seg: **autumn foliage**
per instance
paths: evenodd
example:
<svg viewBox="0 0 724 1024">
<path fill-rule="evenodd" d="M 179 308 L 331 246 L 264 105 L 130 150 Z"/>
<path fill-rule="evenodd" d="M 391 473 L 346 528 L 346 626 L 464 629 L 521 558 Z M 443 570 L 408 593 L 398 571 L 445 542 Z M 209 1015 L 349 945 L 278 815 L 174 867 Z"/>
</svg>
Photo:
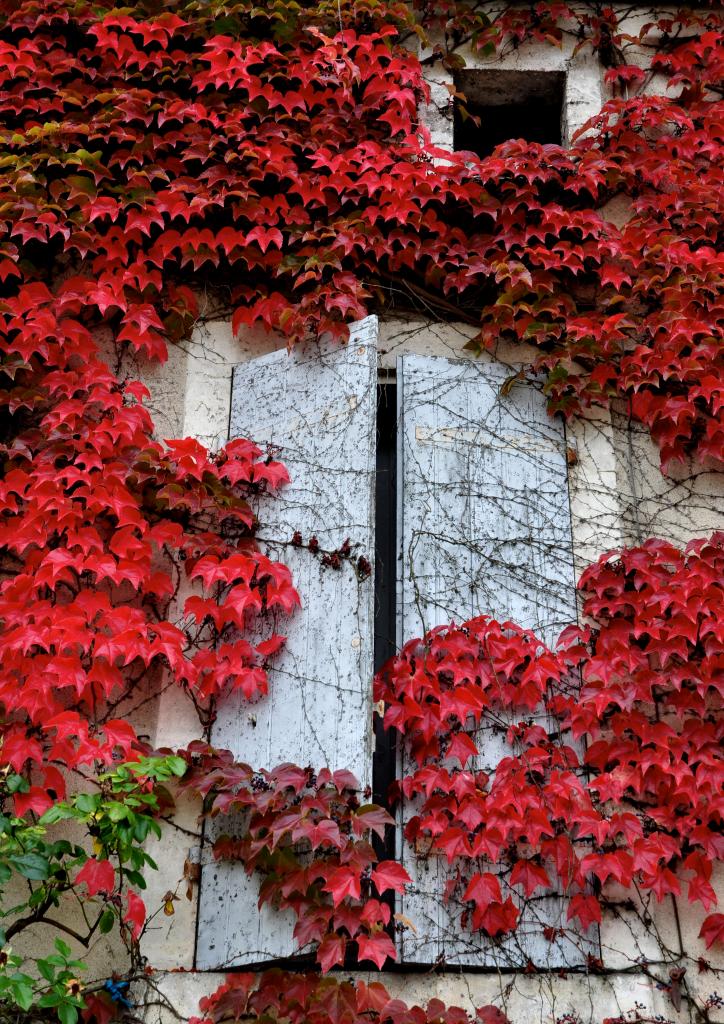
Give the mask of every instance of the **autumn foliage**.
<svg viewBox="0 0 724 1024">
<path fill-rule="evenodd" d="M 118 10 L 110 2 L 1 0 L 0 408 L 0 603 L 3 814 L 0 823 L 0 885 L 19 875 L 31 892 L 6 934 L 44 922 L 48 910 L 75 893 L 92 910 L 91 934 L 117 926 L 132 951 L 144 929 L 143 871 L 154 867 L 142 846 L 170 805 L 169 781 L 182 775 L 212 816 L 243 808 L 250 823 L 244 836 L 219 838 L 215 851 L 266 875 L 261 899 L 294 909 L 299 944 L 314 942 L 324 971 L 351 958 L 383 965 L 394 953 L 386 895 L 407 883 L 399 865 L 378 861 L 370 837 L 388 822 L 387 813 L 363 801 L 350 774 L 287 766 L 262 772 L 200 742 L 179 753 L 151 751 L 136 735 L 132 713 L 165 685 L 178 685 L 195 705 L 205 738 L 218 700 L 235 688 L 247 698 L 264 697 L 268 664 L 284 643 L 276 627 L 300 602 L 288 570 L 256 548 L 256 499 L 287 481 L 283 465 L 243 438 L 214 453 L 192 440 L 158 440 L 135 363 L 163 360 L 202 315 L 231 315 L 235 330 L 258 323 L 296 343 L 307 335 L 330 334 L 345 343 L 349 323 L 371 310 L 421 309 L 477 324 L 473 347 L 494 349 L 499 338 L 533 344 L 553 410 L 567 414 L 621 400 L 651 431 L 667 473 L 681 464 L 714 469 L 724 462 L 720 251 L 723 51 L 719 17 L 706 7 L 648 24 L 633 41 L 609 12 L 547 4 L 510 8 L 492 20 L 460 3 L 415 10 L 401 4 L 272 5 L 139 2 Z M 493 937 L 515 929 L 521 901 L 554 884 L 568 893 L 571 927 L 588 928 L 600 919 L 601 886 L 610 879 L 714 907 L 711 868 L 721 856 L 722 540 L 715 536 L 678 551 L 660 540 L 605 557 L 581 579 L 588 626 L 569 628 L 553 652 L 524 630 L 483 618 L 409 642 L 374 684 L 414 766 L 397 793 L 418 803 L 406 830 L 452 862 L 468 927 Z M 615 96 L 570 149 L 510 141 L 486 159 L 434 150 L 418 115 L 428 88 L 409 39 L 431 31 L 431 58 L 454 69 L 460 40 L 487 51 L 533 39 L 556 44 L 570 28 L 603 60 Z M 508 755 L 489 778 L 476 770 L 476 730 L 492 712 L 509 716 Z M 71 986 L 74 960 L 48 965 L 42 1008 L 71 1024 L 84 1003 Z M 33 987 L 14 960 L 0 995 L 28 1011 Z M 381 991 L 374 986 L 347 993 L 350 1015 L 385 1015 Z M 52 839 L 47 830 L 65 817 L 83 825 L 91 846 Z M 238 980 L 223 998 L 258 1001 L 270 987 Z M 655 42 L 650 68 L 627 63 L 627 46 Z M 708 945 L 723 938 L 722 914 L 709 913 L 701 931 Z M 609 202 L 621 196 L 631 214 L 620 228 L 609 218 Z M 671 88 L 666 96 L 638 92 L 655 73 Z M 78 795 L 69 777 L 96 787 Z M 543 708 L 551 729 L 529 720 Z"/>
<path fill-rule="evenodd" d="M 239 973 L 228 976 L 225 983 L 211 996 L 201 1001 L 202 1018 L 192 1018 L 191 1024 L 218 1024 L 222 1021 L 240 1021 L 252 1015 L 275 1021 L 288 1020 L 293 1024 L 309 1021 L 315 1024 L 361 1024 L 368 1021 L 379 1024 L 471 1024 L 469 1015 L 459 1007 L 446 1007 L 439 998 L 431 1000 L 427 1007 L 409 1006 L 399 999 L 392 998 L 383 985 L 377 982 L 338 983 L 330 978 L 320 980 L 317 975 L 290 974 L 276 969 L 259 974 Z M 507 1024 L 507 1018 L 492 1005 L 478 1008 L 475 1020 L 483 1024 Z"/>
<path fill-rule="evenodd" d="M 395 947 L 386 931 L 391 919 L 390 905 L 379 898 L 389 891 L 402 892 L 409 877 L 402 866 L 393 861 L 379 861 L 370 841 L 373 834 L 383 838 L 386 825 L 394 821 L 381 807 L 359 801 L 359 782 L 349 771 L 321 769 L 318 773 L 287 764 L 270 771 L 255 772 L 244 764 L 235 764 L 230 754 L 197 744 L 186 753 L 191 766 L 183 781 L 183 789 L 208 797 L 207 810 L 209 816 L 249 814 L 243 833 L 238 837 L 222 827 L 213 844 L 214 858 L 243 862 L 249 872 L 259 871 L 265 878 L 260 887 L 259 904 L 269 903 L 280 909 L 292 909 L 296 919 L 293 937 L 301 948 L 316 942 L 316 957 L 323 971 L 344 962 L 350 939 L 356 943 L 358 960 L 371 960 L 380 969 L 389 957 L 395 958 Z"/>
<path fill-rule="evenodd" d="M 722 636 L 724 537 L 692 543 L 685 554 L 659 540 L 605 556 L 581 578 L 587 626 L 565 629 L 556 652 L 549 651 L 532 633 L 482 617 L 408 643 L 376 681 L 376 697 L 386 703 L 385 723 L 405 736 L 413 769 L 399 784 L 404 796 L 416 799 L 418 812 L 408 823 L 405 835 L 416 844 L 423 837 L 457 869 L 457 897 L 469 906 L 470 926 L 493 936 L 515 929 L 520 909 L 513 897 L 551 889 L 569 894 L 568 917 L 586 929 L 602 919 L 598 893 L 610 878 L 625 888 L 650 889 L 658 900 L 683 892 L 707 911 L 717 902 L 710 880 L 714 862 L 724 858 L 721 830 L 723 809 Z M 502 734 L 506 721 L 508 754 L 497 763 L 492 779 L 474 764 L 491 728 Z M 712 944 L 716 914 L 701 929 Z"/>
</svg>

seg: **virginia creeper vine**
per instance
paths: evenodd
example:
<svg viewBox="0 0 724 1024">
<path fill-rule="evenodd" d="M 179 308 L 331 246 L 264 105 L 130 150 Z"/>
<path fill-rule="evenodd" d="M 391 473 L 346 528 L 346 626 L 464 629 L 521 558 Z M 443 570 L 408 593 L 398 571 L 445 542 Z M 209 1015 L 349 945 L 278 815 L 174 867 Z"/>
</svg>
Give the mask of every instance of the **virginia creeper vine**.
<svg viewBox="0 0 724 1024">
<path fill-rule="evenodd" d="M 283 646 L 283 620 L 300 602 L 288 570 L 255 548 L 255 498 L 287 480 L 282 464 L 245 439 L 212 454 L 192 439 L 159 442 L 146 406 L 148 390 L 127 376 L 128 355 L 159 362 L 198 322 L 202 284 L 213 305 L 204 315 L 232 315 L 235 330 L 258 323 L 296 343 L 309 334 L 331 334 L 344 344 L 348 323 L 371 310 L 426 309 L 479 326 L 472 348 L 494 348 L 500 338 L 534 345 L 553 411 L 570 414 L 620 401 L 652 432 L 664 472 L 720 468 L 724 460 L 724 393 L 721 337 L 722 19 L 708 7 L 657 17 L 632 37 L 609 8 L 548 2 L 486 10 L 451 0 L 432 5 L 358 3 L 137 2 L 118 10 L 107 0 L 1 0 L 0 135 L 2 139 L 0 421 L 0 594 L 3 809 L 0 819 L 0 885 L 20 875 L 30 893 L 8 912 L 7 935 L 57 922 L 66 899 L 81 902 L 87 928 L 76 942 L 117 926 L 135 958 L 148 910 L 142 902 L 145 839 L 171 811 L 170 780 L 180 775 L 212 814 L 243 808 L 250 820 L 244 835 L 217 841 L 216 850 L 266 874 L 261 898 L 295 910 L 299 944 L 314 943 L 324 972 L 351 957 L 381 966 L 394 954 L 386 892 L 403 889 L 407 874 L 393 861 L 378 863 L 369 837 L 389 820 L 346 774 L 283 766 L 270 772 L 238 764 L 201 741 L 178 753 L 151 751 L 131 724 L 146 692 L 177 684 L 196 705 L 204 729 L 226 691 L 264 696 L 267 663 Z M 399 730 L 416 765 L 399 790 L 419 804 L 407 838 L 427 842 L 454 864 L 466 925 L 493 938 L 516 928 L 517 902 L 556 881 L 569 893 L 569 919 L 585 930 L 600 920 L 600 887 L 609 879 L 700 903 L 708 946 L 724 937 L 710 876 L 721 857 L 722 538 L 715 536 L 680 551 L 659 540 L 603 557 L 581 580 L 588 626 L 566 630 L 560 649 L 549 651 L 530 633 L 484 618 L 409 642 L 374 682 L 389 726 Z M 428 95 L 423 63 L 459 67 L 461 43 L 490 53 L 533 40 L 557 45 L 570 34 L 600 57 L 614 97 L 569 149 L 510 141 L 486 159 L 434 150 L 417 111 Z M 114 993 L 81 995 L 73 973 L 81 969 L 62 946 L 44 966 L 39 990 L 13 953 L 3 952 L 0 999 L 72 1023 L 84 1005 L 102 1021 Z M 462 1010 L 405 1008 L 377 986 L 335 986 L 300 978 L 284 998 L 321 1021 L 336 998 L 350 1019 L 463 1021 Z M 273 1011 L 288 1018 L 275 976 L 238 975 L 204 1009 L 213 1021 Z M 515 713 L 509 756 L 490 779 L 471 768 L 480 720 Z M 64 817 L 81 824 L 91 845 L 53 839 L 52 827 Z M 631 216 L 618 228 L 606 211 L 616 196 L 628 201 Z M 556 726 L 549 732 L 525 719 L 542 706 Z M 422 63 L 410 47 L 417 35 L 431 43 Z M 654 50 L 648 66 L 628 60 L 641 47 Z M 670 89 L 646 92 L 655 75 Z"/>
</svg>

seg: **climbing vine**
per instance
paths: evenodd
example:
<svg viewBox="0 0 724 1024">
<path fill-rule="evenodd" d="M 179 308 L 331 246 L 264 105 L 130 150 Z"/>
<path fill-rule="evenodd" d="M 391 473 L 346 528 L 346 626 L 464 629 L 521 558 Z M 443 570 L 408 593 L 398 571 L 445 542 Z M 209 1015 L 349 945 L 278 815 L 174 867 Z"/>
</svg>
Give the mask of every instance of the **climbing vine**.
<svg viewBox="0 0 724 1024">
<path fill-rule="evenodd" d="M 270 772 L 238 764 L 206 742 L 218 701 L 234 688 L 250 699 L 266 694 L 268 661 L 283 647 L 283 623 L 300 601 L 288 569 L 256 548 L 258 498 L 287 482 L 284 465 L 248 440 L 235 440 L 214 454 L 192 439 L 159 441 L 147 408 L 149 393 L 128 371 L 133 359 L 161 362 L 203 316 L 231 316 L 235 331 L 258 323 L 296 343 L 313 334 L 346 340 L 349 323 L 371 311 L 424 310 L 477 325 L 473 349 L 493 349 L 500 339 L 533 345 L 554 413 L 620 402 L 652 432 L 666 473 L 681 464 L 712 469 L 724 462 L 720 253 L 723 46 L 720 14 L 706 6 L 653 19 L 630 36 L 610 8 L 543 3 L 490 11 L 462 3 L 215 3 L 1 0 L 0 452 L 1 793 L 0 854 L 4 939 L 44 926 L 84 944 L 117 927 L 139 972 L 139 939 L 148 922 L 143 872 L 155 867 L 143 844 L 172 813 L 174 780 L 203 799 L 205 814 L 244 811 L 247 831 L 218 839 L 214 850 L 266 875 L 261 900 L 294 910 L 299 945 L 315 943 L 322 970 L 357 959 L 381 967 L 395 952 L 388 894 L 409 882 L 400 865 L 377 857 L 370 837 L 390 822 L 346 774 L 283 766 Z M 400 732 L 413 765 L 397 796 L 414 804 L 407 839 L 447 855 L 465 926 L 494 938 L 515 929 L 523 902 L 554 883 L 568 891 L 571 927 L 591 928 L 600 918 L 601 886 L 610 878 L 663 895 L 682 891 L 705 908 L 702 935 L 710 946 L 724 935 L 710 878 L 721 847 L 721 537 L 680 552 L 656 540 L 603 559 L 581 579 L 589 626 L 569 629 L 553 652 L 519 628 L 482 619 L 409 642 L 375 682 L 387 725 Z M 457 69 L 462 44 L 490 53 L 534 40 L 558 45 L 568 34 L 600 56 L 614 97 L 569 149 L 510 141 L 486 158 L 434 149 L 418 112 L 430 95 L 412 39 L 429 43 L 423 61 Z M 81 965 L 61 938 L 54 954 L 36 960 L 39 983 L 12 950 L 1 952 L 0 998 L 6 1005 L 73 1024 L 80 1011 L 102 1020 L 128 1001 L 120 982 L 83 995 Z M 198 711 L 203 740 L 180 752 L 153 751 L 133 727 L 138 711 L 167 686 L 179 686 Z M 355 1015 L 401 1017 L 378 986 L 334 989 L 299 980 L 321 1015 L 334 990 Z M 475 768 L 476 730 L 487 723 L 504 735 L 511 752 L 489 778 Z M 207 1010 L 229 999 L 260 1007 L 277 982 L 237 980 Z M 628 202 L 629 218 L 617 228 L 607 211 L 617 196 Z M 81 925 L 64 924 L 63 906 L 80 905 Z M 455 1022 L 465 1015 L 439 1006 L 426 1014 Z M 72 822 L 81 839 L 57 838 L 60 821 Z M 154 913 L 173 913 L 173 887 Z M 547 726 L 531 719 L 543 707 Z"/>
<path fill-rule="evenodd" d="M 667 894 L 681 895 L 684 877 L 689 901 L 701 903 L 707 912 L 717 901 L 710 881 L 713 863 L 724 856 L 721 832 L 722 814 L 721 626 L 724 537 L 694 542 L 685 554 L 659 540 L 605 556 L 581 577 L 587 627 L 569 626 L 556 653 L 548 650 L 533 634 L 483 617 L 409 642 L 376 681 L 376 697 L 386 703 L 385 723 L 405 736 L 414 768 L 399 784 L 405 797 L 421 797 L 419 812 L 407 822 L 406 837 L 417 844 L 422 836 L 459 868 L 453 882 L 468 910 L 469 925 L 492 936 L 515 930 L 521 912 L 510 893 L 521 892 L 527 897 L 552 886 L 570 896 L 567 915 L 586 929 L 601 920 L 600 887 L 612 878 L 626 889 L 651 890 L 660 902 Z M 505 732 L 508 752 L 496 765 L 494 776 L 475 770 L 476 735 L 485 739 L 490 729 Z M 724 915 L 714 913 L 704 919 L 700 932 L 710 946 L 720 938 Z M 585 752 L 575 741 L 588 740 Z"/>
<path fill-rule="evenodd" d="M 424 1009 L 418 1006 L 409 1007 L 401 1000 L 392 998 L 381 983 L 339 984 L 330 978 L 322 979 L 315 975 L 292 975 L 274 969 L 259 975 L 243 973 L 230 975 L 217 992 L 201 1001 L 202 1018 L 192 1018 L 191 1024 L 218 1024 L 222 1021 L 236 1021 L 259 1016 L 268 1017 L 273 1020 L 289 1020 L 294 1024 L 308 1019 L 320 1023 L 334 1020 L 348 1024 L 371 1020 L 380 1024 L 386 1021 L 413 1024 L 436 1021 L 440 1024 L 468 1024 L 470 1017 L 462 1009 L 455 1007 L 448 1008 L 439 1000 L 434 1000 Z M 483 1024 L 506 1024 L 507 1018 L 492 1005 L 478 1008 L 476 1018 Z"/>
<path fill-rule="evenodd" d="M 714 864 L 724 858 L 722 839 L 721 617 L 724 598 L 724 537 L 717 535 L 682 552 L 659 540 L 605 556 L 581 577 L 587 627 L 569 626 L 554 652 L 529 631 L 483 617 L 409 641 L 375 679 L 375 699 L 385 704 L 385 725 L 397 731 L 407 754 L 408 771 L 397 787 L 415 813 L 407 816 L 405 838 L 421 857 L 444 856 L 451 867 L 445 898 L 461 907 L 460 926 L 495 940 L 514 931 L 541 893 L 556 892 L 566 895 L 567 922 L 543 930 L 550 944 L 565 936 L 574 942 L 602 920 L 601 905 L 612 905 L 603 887 L 611 878 L 625 890 L 650 891 L 659 902 L 670 893 L 701 905 L 700 932 L 708 947 L 721 940 L 724 915 L 710 912 L 717 902 L 710 881 Z M 378 860 L 367 838 L 369 830 L 382 836 L 390 817 L 381 809 L 358 801 L 359 784 L 348 774 L 283 766 L 271 772 L 255 772 L 224 754 L 200 745 L 186 752 L 191 766 L 182 785 L 206 797 L 210 816 L 250 810 L 240 836 L 223 831 L 214 842 L 214 857 L 240 861 L 265 876 L 259 900 L 295 910 L 297 944 L 318 943 L 316 956 L 323 971 L 344 961 L 350 943 L 357 943 L 357 958 L 382 966 L 396 951 L 386 931 L 391 908 L 379 900 L 389 888 L 402 893 L 411 879 L 401 864 Z M 476 761 L 497 734 L 504 745 L 492 775 L 476 767 Z"/>
</svg>

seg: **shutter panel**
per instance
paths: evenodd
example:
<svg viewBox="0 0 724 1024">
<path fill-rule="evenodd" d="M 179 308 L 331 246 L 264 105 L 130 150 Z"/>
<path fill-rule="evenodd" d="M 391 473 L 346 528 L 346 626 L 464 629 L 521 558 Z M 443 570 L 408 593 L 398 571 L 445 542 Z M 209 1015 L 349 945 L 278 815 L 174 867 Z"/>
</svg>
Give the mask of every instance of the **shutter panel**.
<svg viewBox="0 0 724 1024">
<path fill-rule="evenodd" d="M 462 622 L 484 612 L 501 621 L 512 620 L 552 644 L 564 626 L 576 620 L 576 608 L 564 429 L 547 415 L 544 396 L 530 385 L 516 384 L 506 397 L 500 391 L 511 371 L 499 364 L 407 355 L 398 359 L 398 533 L 401 553 L 398 592 L 398 642 L 402 643 L 435 625 Z M 418 859 L 403 838 L 400 855 L 415 884 L 401 900 L 400 911 L 418 927 L 403 933 L 401 959 L 408 963 L 444 962 L 473 966 L 522 966 L 530 959 L 538 965 L 559 966 L 581 962 L 580 942 L 544 940 L 542 932 L 546 924 L 566 925 L 563 899 L 555 895 L 536 902 L 535 920 L 522 918 L 512 939 L 497 944 L 463 927 L 453 906 L 443 899 L 444 886 L 451 874 L 444 857 Z M 481 752 L 474 767 L 490 772 L 507 751 L 501 738 L 482 727 L 476 744 Z M 414 814 L 414 804 L 401 809 L 403 824 Z M 408 770 L 403 753 L 402 774 Z"/>
<path fill-rule="evenodd" d="M 304 607 L 278 625 L 288 642 L 270 671 L 269 695 L 253 705 L 234 694 L 221 704 L 212 735 L 213 745 L 231 749 L 238 759 L 259 768 L 271 768 L 282 762 L 352 770 L 363 787 L 372 783 L 372 707 L 374 586 L 372 577 L 359 582 L 349 562 L 338 571 L 326 568 L 308 550 L 274 546 L 274 541 L 289 542 L 297 529 L 306 542 L 315 535 L 322 549 L 334 550 L 348 538 L 374 564 L 374 488 L 377 355 L 377 319 L 371 316 L 353 326 L 349 344 L 276 352 L 234 368 L 230 438 L 243 436 L 279 447 L 292 482 L 260 503 L 260 544 L 289 564 Z M 211 970 L 293 955 L 293 916 L 258 907 L 259 876 L 248 877 L 241 864 L 207 863 L 202 868 L 196 966 Z"/>
<path fill-rule="evenodd" d="M 576 610 L 563 424 L 548 417 L 544 396 L 530 385 L 516 384 L 505 398 L 499 392 L 511 371 L 501 365 L 410 355 L 398 359 L 398 399 L 401 413 L 402 551 L 404 565 L 400 609 L 402 636 L 405 640 L 432 626 L 487 613 L 535 630 L 546 642 L 554 642 L 562 628 L 575 619 Z"/>
</svg>

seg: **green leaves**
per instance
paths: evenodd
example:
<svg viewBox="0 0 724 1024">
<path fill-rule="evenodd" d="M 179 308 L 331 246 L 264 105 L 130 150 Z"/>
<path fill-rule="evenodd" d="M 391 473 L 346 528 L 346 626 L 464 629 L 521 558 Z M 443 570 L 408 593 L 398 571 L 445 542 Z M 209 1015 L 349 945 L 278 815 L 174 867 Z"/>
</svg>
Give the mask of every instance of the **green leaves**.
<svg viewBox="0 0 724 1024">
<path fill-rule="evenodd" d="M 94 814 L 99 807 L 101 802 L 100 794 L 96 793 L 79 793 L 73 801 L 73 805 L 77 810 L 83 814 Z"/>
<path fill-rule="evenodd" d="M 13 1003 L 22 1010 L 28 1011 L 34 1003 L 34 979 L 26 974 L 19 972 L 6 975 L 0 974 L 0 999 Z"/>
<path fill-rule="evenodd" d="M 72 848 L 68 842 L 51 843 L 45 839 L 45 829 L 40 825 L 33 825 L 22 819 L 2 816 L 0 820 L 0 886 L 7 885 L 14 873 L 31 882 L 47 882 L 60 868 L 60 862 Z M 4 912 L 0 911 L 0 918 Z"/>
<path fill-rule="evenodd" d="M 98 791 L 78 793 L 55 803 L 33 824 L 22 818 L 0 815 L 0 888 L 19 876 L 30 884 L 30 894 L 14 908 L 4 904 L 0 916 L 14 920 L 23 914 L 32 922 L 36 913 L 41 919 L 50 906 L 62 907 L 62 897 L 71 890 L 78 899 L 90 905 L 86 914 L 90 933 L 109 934 L 120 920 L 118 896 L 128 884 L 142 890 L 146 886 L 144 870 L 157 870 L 156 862 L 142 847 L 150 835 L 160 837 L 161 827 L 155 816 L 173 805 L 165 784 L 182 776 L 188 768 L 185 759 L 174 755 L 141 758 L 137 761 L 118 765 L 98 778 Z M 10 1000 L 22 1010 L 36 1009 L 53 1010 L 63 1024 L 76 1021 L 82 1002 L 77 975 L 85 969 L 83 962 L 73 959 L 70 947 L 58 938 L 53 955 L 35 960 L 35 967 L 45 987 L 32 980 L 30 973 L 9 973 L 8 965 L 18 967 L 23 962 L 17 958 L 8 959 L 4 975 L 0 976 L 0 1000 Z M 69 820 L 85 829 L 88 842 L 85 846 L 52 837 L 53 826 Z M 16 776 L 10 775 L 13 792 L 22 792 Z M 142 906 L 138 896 L 129 897 L 130 906 Z M 88 848 L 93 848 L 96 854 L 89 857 Z"/>
<path fill-rule="evenodd" d="M 38 976 L 34 977 L 18 969 L 23 962 L 20 956 L 4 951 L 4 963 L 0 968 L 0 1004 L 9 1003 L 26 1012 L 32 1011 L 36 1014 L 43 1010 L 54 1010 L 62 1024 L 76 1024 L 79 1011 L 84 1005 L 81 996 L 82 987 L 77 976 L 86 970 L 86 963 L 74 958 L 70 946 L 58 937 L 54 941 L 55 953 L 35 960 L 34 968 Z"/>
<path fill-rule="evenodd" d="M 9 793 L 13 794 L 19 792 L 23 793 L 29 791 L 29 784 L 27 780 L 24 776 L 17 774 L 12 774 L 7 777 L 5 784 Z"/>
<path fill-rule="evenodd" d="M 78 1017 L 78 1008 L 72 1004 L 67 1002 L 63 1002 L 58 1005 L 57 1011 L 61 1024 L 76 1024 Z"/>
<path fill-rule="evenodd" d="M 50 864 L 48 859 L 40 854 L 36 853 L 28 853 L 15 856 L 10 856 L 7 862 L 9 866 L 17 871 L 24 877 L 31 880 L 46 880 L 50 872 Z"/>
<path fill-rule="evenodd" d="M 101 914 L 98 927 L 101 934 L 107 934 L 112 930 L 117 918 L 113 910 L 109 908 Z"/>
</svg>

